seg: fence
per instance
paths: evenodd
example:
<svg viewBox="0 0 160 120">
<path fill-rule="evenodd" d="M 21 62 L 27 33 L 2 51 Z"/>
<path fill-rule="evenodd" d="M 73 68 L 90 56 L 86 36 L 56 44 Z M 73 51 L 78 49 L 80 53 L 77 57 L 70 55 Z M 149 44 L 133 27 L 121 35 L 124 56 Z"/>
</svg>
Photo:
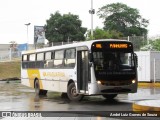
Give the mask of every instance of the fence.
<svg viewBox="0 0 160 120">
<path fill-rule="evenodd" d="M 16 47 L 13 49 L 10 44 L 0 44 L 0 61 L 6 61 L 10 60 L 19 59 L 21 58 L 21 51 L 23 51 L 24 49 L 20 49 L 19 51 L 18 47 L 21 44 L 17 45 L 19 44 L 16 44 Z M 130 36 L 128 37 L 124 37 L 120 39 L 131 41 L 133 43 L 134 49 L 135 51 L 139 51 L 141 47 L 147 44 L 147 39 L 145 37 L 141 36 Z M 46 45 L 42 44 L 36 44 L 38 45 L 30 44 L 29 45 L 25 44 L 29 47 L 24 46 L 26 47 L 25 50 L 26 50 L 26 49 L 30 50 L 42 48 L 52 46 L 62 45 L 72 43 L 77 41 L 72 41 L 74 42 L 53 42 L 49 44 Z"/>
<path fill-rule="evenodd" d="M 5 51 L 0 51 L 0 61 L 3 62 L 1 61 L 6 61 L 17 60 L 21 58 L 21 52 L 19 51 L 6 50 L 8 51 L 3 50 Z"/>
<path fill-rule="evenodd" d="M 53 43 L 50 45 L 39 44 L 35 46 L 34 44 L 27 44 L 29 45 L 25 44 L 15 44 L 17 45 L 13 47 L 12 45 L 12 48 L 10 44 L 0 44 L 0 62 L 6 61 L 19 60 L 21 59 L 21 51 L 26 50 L 26 49 L 29 50 L 37 49 L 51 46 L 55 46 L 64 44 L 68 44 L 68 42 L 64 43 L 66 42 L 58 42 L 54 43 L 53 45 Z"/>
<path fill-rule="evenodd" d="M 124 37 L 121 39 L 127 40 L 132 42 L 134 49 L 134 51 L 139 51 L 141 47 L 142 47 L 148 44 L 148 39 L 146 37 L 142 36 L 127 36 L 129 37 Z"/>
</svg>

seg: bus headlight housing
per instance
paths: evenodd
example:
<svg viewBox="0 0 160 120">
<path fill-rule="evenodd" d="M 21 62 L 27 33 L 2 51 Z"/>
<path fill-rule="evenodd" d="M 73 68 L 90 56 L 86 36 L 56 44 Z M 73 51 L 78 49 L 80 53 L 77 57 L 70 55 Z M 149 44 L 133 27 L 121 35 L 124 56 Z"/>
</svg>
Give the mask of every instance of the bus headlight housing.
<svg viewBox="0 0 160 120">
<path fill-rule="evenodd" d="M 136 80 L 132 80 L 132 84 L 136 83 Z"/>
<path fill-rule="evenodd" d="M 101 81 L 97 81 L 98 84 L 101 84 Z"/>
</svg>

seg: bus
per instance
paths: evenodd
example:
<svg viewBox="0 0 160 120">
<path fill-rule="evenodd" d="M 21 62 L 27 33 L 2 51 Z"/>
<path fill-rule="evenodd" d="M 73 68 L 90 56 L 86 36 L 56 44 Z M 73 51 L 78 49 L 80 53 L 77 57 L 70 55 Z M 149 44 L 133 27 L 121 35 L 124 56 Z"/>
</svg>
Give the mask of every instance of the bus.
<svg viewBox="0 0 160 120">
<path fill-rule="evenodd" d="M 66 95 L 70 100 L 77 101 L 82 100 L 83 96 L 92 95 L 101 95 L 107 99 L 112 99 L 119 94 L 130 93 L 137 93 L 137 57 L 133 50 L 133 46 L 131 42 L 124 40 L 108 39 L 103 40 L 94 40 L 63 45 L 58 46 L 54 46 L 40 49 L 31 50 L 22 52 L 21 78 L 21 84 L 34 88 L 36 95 L 46 95 L 47 91 L 51 91 L 60 92 Z"/>
</svg>

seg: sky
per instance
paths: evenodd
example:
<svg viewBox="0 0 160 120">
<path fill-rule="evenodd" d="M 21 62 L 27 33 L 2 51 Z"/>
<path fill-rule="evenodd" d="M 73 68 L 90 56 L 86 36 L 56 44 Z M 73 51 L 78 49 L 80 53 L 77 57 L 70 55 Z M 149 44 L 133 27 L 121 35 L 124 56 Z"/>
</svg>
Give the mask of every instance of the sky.
<svg viewBox="0 0 160 120">
<path fill-rule="evenodd" d="M 79 15 L 79 18 L 82 22 L 82 26 L 91 29 L 91 14 L 90 16 L 89 11 L 91 8 L 91 0 L 0 0 L 0 44 L 9 44 L 10 41 L 15 41 L 19 44 L 25 43 L 27 42 L 31 44 L 33 43 L 34 35 L 34 26 L 43 26 L 46 24 L 46 20 L 50 18 L 50 14 L 54 14 L 57 10 L 58 11 L 62 14 L 68 14 L 69 12 L 76 15 Z M 146 28 L 149 30 L 149 34 L 148 34 L 150 37 L 160 35 L 160 14 L 159 16 L 160 9 L 159 5 L 160 1 L 158 0 L 93 0 L 93 7 L 97 13 L 99 8 L 107 4 L 120 2 L 125 4 L 130 7 L 138 9 L 140 14 L 143 18 L 148 19 L 150 23 L 148 27 Z M 93 28 L 97 27 L 102 28 L 103 26 L 103 20 L 99 18 L 96 14 L 94 14 L 93 21 Z M 26 23 L 31 23 L 28 27 L 28 40 L 27 37 L 27 26 L 24 24 L 28 24 Z"/>
</svg>

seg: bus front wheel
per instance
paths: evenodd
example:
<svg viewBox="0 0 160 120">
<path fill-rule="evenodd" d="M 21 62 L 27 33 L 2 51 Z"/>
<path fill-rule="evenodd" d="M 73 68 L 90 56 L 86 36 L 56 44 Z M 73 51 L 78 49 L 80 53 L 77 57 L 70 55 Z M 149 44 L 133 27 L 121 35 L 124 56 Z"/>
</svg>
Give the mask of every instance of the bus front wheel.
<svg viewBox="0 0 160 120">
<path fill-rule="evenodd" d="M 74 83 L 70 83 L 68 86 L 67 91 L 68 98 L 73 101 L 78 101 L 82 100 L 83 96 L 84 95 L 78 94 L 76 92 L 76 88 Z"/>
<path fill-rule="evenodd" d="M 116 94 L 106 94 L 102 95 L 104 98 L 108 99 L 112 99 L 116 97 L 118 95 Z"/>
<path fill-rule="evenodd" d="M 47 94 L 47 90 L 44 90 L 40 89 L 39 80 L 36 80 L 35 83 L 35 94 L 38 95 L 46 95 Z"/>
</svg>

